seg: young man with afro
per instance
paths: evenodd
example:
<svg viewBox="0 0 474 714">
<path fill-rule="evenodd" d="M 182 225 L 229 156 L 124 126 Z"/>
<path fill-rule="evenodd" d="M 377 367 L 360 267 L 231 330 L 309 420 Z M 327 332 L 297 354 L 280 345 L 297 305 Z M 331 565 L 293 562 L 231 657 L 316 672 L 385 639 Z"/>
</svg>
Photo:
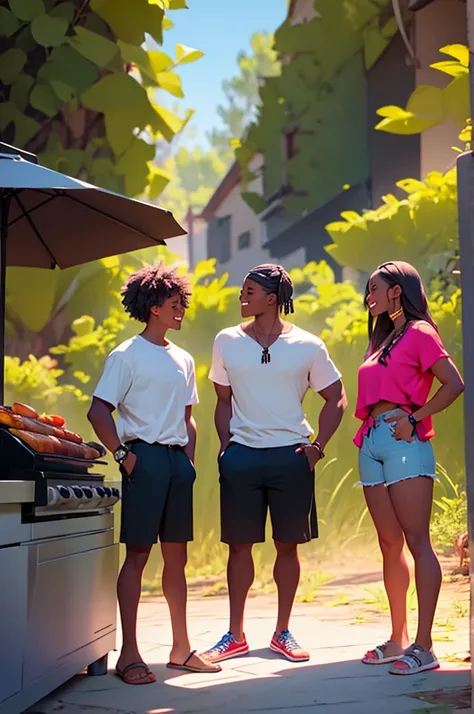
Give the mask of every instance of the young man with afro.
<svg viewBox="0 0 474 714">
<path fill-rule="evenodd" d="M 188 542 L 193 539 L 193 486 L 196 475 L 193 462 L 196 442 L 196 426 L 192 414 L 192 405 L 198 402 L 194 361 L 191 355 L 166 338 L 168 330 L 180 330 L 190 296 L 187 279 L 162 265 L 142 269 L 131 275 L 122 291 L 122 304 L 131 317 L 145 324 L 143 331 L 115 348 L 109 356 L 94 394 L 88 417 L 99 439 L 114 456 L 122 475 L 122 513 L 120 541 L 126 545 L 126 557 L 118 579 L 117 591 L 124 639 L 115 672 L 128 684 L 146 684 L 155 682 L 156 678 L 140 656 L 136 635 L 137 615 L 143 572 L 153 545 L 159 538 L 164 563 L 162 588 L 170 610 L 173 638 L 169 667 L 194 672 L 217 672 L 220 668 L 204 660 L 190 648 L 186 613 L 187 591 L 185 572 Z M 117 422 L 111 415 L 117 410 Z"/>
</svg>

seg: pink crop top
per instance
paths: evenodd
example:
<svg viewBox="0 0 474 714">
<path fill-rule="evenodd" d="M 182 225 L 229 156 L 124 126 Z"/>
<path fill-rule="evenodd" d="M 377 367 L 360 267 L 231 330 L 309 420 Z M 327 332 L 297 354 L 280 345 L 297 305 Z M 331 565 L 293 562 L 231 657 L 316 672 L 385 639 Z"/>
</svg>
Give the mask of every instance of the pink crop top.
<svg viewBox="0 0 474 714">
<path fill-rule="evenodd" d="M 379 350 L 366 359 L 358 371 L 358 393 L 355 416 L 364 422 L 353 442 L 360 447 L 371 426 L 371 408 L 380 401 L 387 401 L 398 405 L 410 414 L 425 405 L 431 390 L 434 378 L 431 368 L 439 359 L 449 357 L 439 335 L 432 325 L 424 321 L 417 321 L 408 326 L 407 330 L 394 346 L 387 359 L 387 367 L 377 362 L 381 351 Z M 420 441 L 426 441 L 435 436 L 431 416 L 418 424 L 417 433 Z"/>
</svg>

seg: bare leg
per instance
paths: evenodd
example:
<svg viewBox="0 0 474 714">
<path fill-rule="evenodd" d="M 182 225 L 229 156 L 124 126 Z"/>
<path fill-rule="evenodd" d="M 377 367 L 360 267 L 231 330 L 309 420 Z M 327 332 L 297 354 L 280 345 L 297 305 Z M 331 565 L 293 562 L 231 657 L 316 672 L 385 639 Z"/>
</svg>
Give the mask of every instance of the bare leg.
<svg viewBox="0 0 474 714">
<path fill-rule="evenodd" d="M 254 579 L 254 566 L 252 554 L 252 544 L 229 545 L 229 556 L 227 572 L 230 608 L 230 625 L 229 630 L 237 641 L 241 642 L 244 638 L 243 626 L 245 605 L 247 596 Z"/>
<path fill-rule="evenodd" d="M 117 591 L 121 618 L 123 642 L 120 656 L 116 667 L 122 671 L 129 664 L 143 661 L 139 653 L 136 635 L 137 614 L 141 591 L 142 575 L 152 547 L 148 545 L 144 546 L 127 545 L 126 557 L 117 581 Z M 152 675 L 146 675 L 145 669 L 138 668 L 131 671 L 127 677 L 127 681 L 146 680 L 151 682 L 157 679 Z"/>
<path fill-rule="evenodd" d="M 181 664 L 187 657 L 191 649 L 187 629 L 187 618 L 186 614 L 187 600 L 187 586 L 185 574 L 185 568 L 187 560 L 187 543 L 161 543 L 164 565 L 162 580 L 163 593 L 168 604 L 171 619 L 173 638 L 173 644 L 170 657 L 171 661 Z"/>
<path fill-rule="evenodd" d="M 300 577 L 300 566 L 296 544 L 289 544 L 275 541 L 275 546 L 277 550 L 277 555 L 274 568 L 274 577 L 278 592 L 278 615 L 276 629 L 276 634 L 279 635 L 284 631 L 289 629 L 289 622 L 294 600 Z"/>
<path fill-rule="evenodd" d="M 404 538 L 402 529 L 397 517 L 387 488 L 383 484 L 364 488 L 365 498 L 376 529 L 383 558 L 383 577 L 390 608 L 392 628 L 390 639 L 404 649 L 408 646 L 407 613 L 406 600 L 410 577 L 404 551 Z"/>
<path fill-rule="evenodd" d="M 415 576 L 417 592 L 419 617 L 417 633 L 415 643 L 428 650 L 432 647 L 432 639 L 431 634 L 434 617 L 442 580 L 442 574 L 440 564 L 431 544 L 430 535 L 430 521 L 433 492 L 433 479 L 421 476 L 399 482 L 390 487 L 390 495 L 398 518 L 404 531 L 406 540 L 415 562 Z"/>
<path fill-rule="evenodd" d="M 173 637 L 173 644 L 170 656 L 170 662 L 181 666 L 186 661 L 187 665 L 207 671 L 214 672 L 220 671 L 220 667 L 204 661 L 196 652 L 189 658 L 191 650 L 187 628 L 187 586 L 185 572 L 185 568 L 187 560 L 187 543 L 161 543 L 164 565 L 162 580 L 163 593 L 167 601 L 170 613 Z"/>
</svg>

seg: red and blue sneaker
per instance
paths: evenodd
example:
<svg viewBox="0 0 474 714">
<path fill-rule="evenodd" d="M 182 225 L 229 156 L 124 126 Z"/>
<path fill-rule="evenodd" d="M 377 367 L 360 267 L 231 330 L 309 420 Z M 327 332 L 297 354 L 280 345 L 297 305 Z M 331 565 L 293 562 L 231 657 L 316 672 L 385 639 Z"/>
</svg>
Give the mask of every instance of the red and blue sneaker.
<svg viewBox="0 0 474 714">
<path fill-rule="evenodd" d="M 245 638 L 239 642 L 235 638 L 230 632 L 227 632 L 216 645 L 204 653 L 205 658 L 212 663 L 217 663 L 228 659 L 245 655 L 249 653 L 249 646 Z"/>
<path fill-rule="evenodd" d="M 280 654 L 288 660 L 294 662 L 304 662 L 310 659 L 309 653 L 302 649 L 297 642 L 289 630 L 284 630 L 278 635 L 275 633 L 270 644 L 271 650 Z"/>
</svg>

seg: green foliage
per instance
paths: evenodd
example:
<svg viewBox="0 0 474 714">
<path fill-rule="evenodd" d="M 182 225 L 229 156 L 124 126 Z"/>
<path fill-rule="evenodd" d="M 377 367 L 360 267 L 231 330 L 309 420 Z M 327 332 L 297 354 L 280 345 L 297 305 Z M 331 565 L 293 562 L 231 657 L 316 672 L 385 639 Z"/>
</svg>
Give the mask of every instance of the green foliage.
<svg viewBox="0 0 474 714">
<path fill-rule="evenodd" d="M 196 214 L 200 212 L 208 202 L 234 157 L 231 145 L 233 140 L 242 136 L 246 127 L 254 116 L 259 100 L 258 87 L 264 77 L 274 76 L 279 73 L 280 67 L 273 45 L 273 37 L 264 33 L 256 33 L 250 38 L 251 53 L 240 52 L 237 58 L 238 72 L 235 76 L 223 82 L 223 90 L 225 97 L 225 104 L 218 107 L 216 111 L 223 129 L 213 128 L 207 135 L 212 148 L 206 152 L 198 147 L 191 149 L 183 147 L 167 156 L 164 151 L 159 158 L 166 171 L 174 179 L 166 187 L 160 201 L 170 209 L 178 219 L 183 219 L 189 208 Z M 195 51 L 182 45 L 177 47 L 177 55 L 180 59 L 181 63 L 194 60 Z"/>
<path fill-rule="evenodd" d="M 388 258 L 395 260 L 404 260 L 413 264 L 426 277 L 433 277 L 458 252 L 458 229 L 456 173 L 454 169 L 444 174 L 432 171 L 423 182 L 408 178 L 396 184 L 408 196 L 401 200 L 392 195 L 384 196 L 382 205 L 374 210 L 367 211 L 360 215 L 355 212 L 344 212 L 341 216 L 343 220 L 329 224 L 326 229 L 334 242 L 325 249 L 341 265 L 353 267 L 362 272 L 369 272 Z"/>
<path fill-rule="evenodd" d="M 444 88 L 427 85 L 417 87 L 411 95 L 405 109 L 395 106 L 386 106 L 379 109 L 377 113 L 384 118 L 376 125 L 377 129 L 391 133 L 404 135 L 409 134 L 418 134 L 449 119 L 453 120 L 462 128 L 467 126 L 470 115 L 469 86 L 469 51 L 467 46 L 457 44 L 443 47 L 440 52 L 450 57 L 450 60 L 437 62 L 429 66 L 453 78 Z M 464 133 L 462 140 L 469 140 Z"/>
<path fill-rule="evenodd" d="M 274 49 L 291 60 L 283 63 L 279 76 L 269 78 L 259 90 L 260 102 L 257 119 L 250 127 L 244 141 L 235 144 L 235 152 L 247 181 L 252 178 L 248 171 L 249 162 L 258 151 L 265 156 L 264 176 L 265 196 L 280 188 L 282 174 L 291 190 L 283 199 L 288 216 L 299 216 L 304 209 L 314 209 L 340 192 L 342 184 L 354 185 L 365 179 L 369 174 L 367 140 L 366 69 L 372 65 L 387 46 L 396 30 L 393 21 L 381 25 L 380 17 L 387 1 L 355 0 L 344 2 L 321 0 L 314 3 L 318 16 L 309 22 L 294 25 L 289 17 L 276 32 Z M 284 134 L 295 130 L 294 149 L 290 156 L 282 147 Z M 251 208 L 261 208 L 253 195 L 244 194 Z"/>
<path fill-rule="evenodd" d="M 431 528 L 431 533 L 434 545 L 440 551 L 448 554 L 452 554 L 454 550 L 457 538 L 467 530 L 468 517 L 467 510 L 467 500 L 465 491 L 461 489 L 458 485 L 450 481 L 450 496 L 444 495 L 435 500 L 435 505 L 438 510 L 433 516 Z M 444 471 L 444 479 L 448 478 Z"/>
<path fill-rule="evenodd" d="M 173 26 L 164 12 L 186 7 L 184 2 L 164 0 L 134 0 L 133 5 L 127 0 L 64 0 L 54 3 L 36 0 L 0 0 L 0 34 L 4 37 L 0 65 L 0 128 L 3 140 L 37 153 L 43 165 L 64 171 L 107 188 L 133 196 L 145 194 L 154 199 L 172 178 L 153 164 L 156 140 L 170 142 L 184 127 L 193 113 L 188 111 L 182 117 L 157 104 L 157 93 L 162 90 L 180 99 L 184 96 L 177 70 L 181 65 L 198 60 L 203 52 L 177 43 L 174 58 L 161 51 L 143 49 L 146 32 L 156 43 L 161 44 L 163 27 Z"/>
<path fill-rule="evenodd" d="M 225 103 L 217 106 L 217 114 L 223 125 L 223 129 L 212 129 L 209 135 L 210 143 L 228 164 L 233 157 L 231 146 L 232 140 L 242 138 L 245 130 L 249 124 L 255 117 L 255 111 L 260 101 L 259 88 L 265 78 L 278 76 L 281 71 L 281 65 L 274 47 L 274 37 L 266 33 L 255 33 L 250 37 L 251 54 L 241 50 L 237 58 L 239 73 L 232 78 L 223 82 L 222 87 L 225 97 Z"/>
<path fill-rule="evenodd" d="M 182 147 L 165 161 L 165 169 L 173 177 L 173 181 L 169 183 L 161 197 L 160 201 L 172 212 L 178 220 L 183 219 L 189 207 L 193 209 L 194 213 L 199 213 L 208 202 L 227 169 L 227 165 L 213 148 L 206 152 L 199 148 L 189 149 Z"/>
</svg>

